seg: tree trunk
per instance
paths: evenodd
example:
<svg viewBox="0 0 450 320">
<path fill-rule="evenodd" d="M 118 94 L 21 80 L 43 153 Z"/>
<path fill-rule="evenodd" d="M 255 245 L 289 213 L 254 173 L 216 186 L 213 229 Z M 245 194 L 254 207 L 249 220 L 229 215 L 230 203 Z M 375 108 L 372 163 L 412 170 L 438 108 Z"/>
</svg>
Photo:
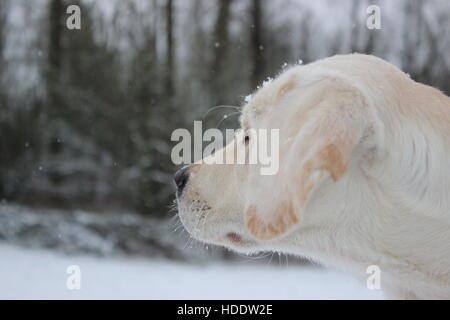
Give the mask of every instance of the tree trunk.
<svg viewBox="0 0 450 320">
<path fill-rule="evenodd" d="M 210 82 L 212 87 L 211 90 L 214 104 L 222 104 L 223 95 L 222 84 L 226 79 L 225 75 L 226 71 L 224 68 L 229 39 L 228 29 L 230 17 L 230 6 L 233 0 L 220 0 L 219 6 L 215 22 L 214 30 L 213 45 L 211 46 L 213 49 L 213 59 L 211 69 L 211 74 L 212 78 Z"/>
<path fill-rule="evenodd" d="M 158 11 L 158 5 L 156 0 L 152 0 L 152 9 L 153 13 L 152 18 L 153 22 L 152 25 L 152 29 L 150 42 L 152 50 L 152 54 L 155 58 L 156 60 L 157 56 L 157 52 L 158 36 L 157 37 L 158 29 L 158 25 L 159 21 L 158 16 L 159 18 Z"/>
<path fill-rule="evenodd" d="M 360 5 L 359 1 L 353 1 L 351 5 L 350 16 L 350 22 L 351 20 L 350 27 L 350 49 L 351 53 L 355 52 L 359 52 L 359 29 L 364 27 L 365 29 L 365 26 L 361 26 L 359 17 L 360 17 L 361 12 Z"/>
<path fill-rule="evenodd" d="M 61 66 L 61 56 L 62 54 L 61 39 L 63 24 L 62 26 L 64 13 L 63 2 L 60 0 L 51 0 L 49 8 L 49 31 L 48 54 L 48 80 L 50 81 L 49 86 L 49 95 L 52 91 L 53 87 L 53 81 L 57 81 L 59 74 Z"/>
<path fill-rule="evenodd" d="M 174 38 L 173 34 L 174 26 L 174 11 L 173 0 L 167 0 L 166 7 L 166 51 L 167 49 L 166 56 L 167 57 L 166 64 L 166 93 L 169 98 L 174 94 Z"/>
<path fill-rule="evenodd" d="M 403 61 L 403 65 L 413 78 L 417 80 L 420 73 L 420 68 L 417 57 L 417 51 L 419 51 L 421 46 L 422 29 L 423 21 L 423 0 L 416 0 L 414 1 L 405 1 L 405 15 L 403 28 L 404 36 L 404 42 L 402 54 L 404 58 Z"/>
<path fill-rule="evenodd" d="M 60 84 L 60 77 L 62 61 L 62 56 L 63 52 L 61 43 L 63 31 L 63 23 L 65 15 L 64 8 L 64 4 L 62 0 L 51 0 L 49 7 L 49 23 L 48 56 L 46 80 L 47 100 L 45 112 L 43 116 L 45 123 L 55 123 L 60 116 L 63 108 L 62 101 L 58 88 Z M 57 128 L 51 126 L 47 132 L 48 136 L 44 139 L 48 142 L 48 150 L 52 157 L 58 157 L 62 150 L 62 146 Z M 62 178 L 57 172 L 50 172 L 49 177 L 51 182 L 56 185 L 62 183 Z"/>
<path fill-rule="evenodd" d="M 264 50 L 264 44 L 262 35 L 263 33 L 262 19 L 263 19 L 262 0 L 252 0 L 251 13 L 251 18 L 252 22 L 250 39 L 251 43 L 252 61 L 251 78 L 252 86 L 256 87 L 263 79 L 265 71 Z"/>
<path fill-rule="evenodd" d="M 233 0 L 220 0 L 220 3 L 215 23 L 214 34 L 214 57 L 212 69 L 214 74 L 219 74 L 223 66 L 223 59 L 226 53 L 228 46 L 229 37 L 228 32 L 228 28 L 230 17 L 230 6 Z"/>
<path fill-rule="evenodd" d="M 3 71 L 4 71 L 3 64 L 4 63 L 3 59 L 3 55 L 5 44 L 6 33 L 5 26 L 6 28 L 7 13 L 8 7 L 7 9 L 8 2 L 4 1 L 0 1 L 0 61 L 1 65 L 0 70 L 0 76 Z"/>
</svg>

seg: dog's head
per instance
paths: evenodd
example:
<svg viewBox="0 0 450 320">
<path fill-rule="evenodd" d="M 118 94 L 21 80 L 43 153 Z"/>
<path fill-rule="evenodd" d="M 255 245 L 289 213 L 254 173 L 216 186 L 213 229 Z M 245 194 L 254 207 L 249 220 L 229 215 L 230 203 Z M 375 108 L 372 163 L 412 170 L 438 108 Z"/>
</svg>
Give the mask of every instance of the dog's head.
<svg viewBox="0 0 450 320">
<path fill-rule="evenodd" d="M 347 118 L 357 117 L 358 112 L 353 112 L 354 105 L 362 103 L 359 93 L 333 78 L 315 77 L 302 77 L 304 66 L 297 66 L 288 70 L 269 84 L 259 89 L 242 109 L 241 122 L 241 130 L 235 137 L 234 141 L 213 155 L 217 158 L 235 156 L 239 147 L 244 147 L 247 159 L 254 149 L 262 146 L 253 132 L 262 129 L 277 129 L 279 133 L 278 150 L 267 150 L 278 153 L 279 166 L 276 174 L 262 174 L 261 170 L 264 165 L 259 162 L 253 164 L 208 164 L 208 159 L 185 167 L 176 173 L 175 180 L 178 187 L 177 196 L 179 215 L 184 226 L 193 237 L 201 241 L 225 246 L 241 252 L 252 252 L 283 247 L 289 235 L 294 235 L 307 217 L 306 207 L 313 197 L 319 199 L 324 196 L 317 190 L 320 185 L 337 181 L 346 171 L 354 141 L 362 130 Z"/>
</svg>

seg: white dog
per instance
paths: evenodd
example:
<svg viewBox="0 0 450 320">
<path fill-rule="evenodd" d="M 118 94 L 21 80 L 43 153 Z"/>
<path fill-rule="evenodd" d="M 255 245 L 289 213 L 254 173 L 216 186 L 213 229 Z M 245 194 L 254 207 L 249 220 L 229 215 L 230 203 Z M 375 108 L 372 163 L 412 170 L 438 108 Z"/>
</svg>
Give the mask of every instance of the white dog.
<svg viewBox="0 0 450 320">
<path fill-rule="evenodd" d="M 262 176 L 257 165 L 209 165 L 197 163 L 181 169 L 175 177 L 178 188 L 178 205 L 181 221 L 193 237 L 205 242 L 221 245 L 246 253 L 270 250 L 304 256 L 324 264 L 346 270 L 366 280 L 367 266 L 378 265 L 381 271 L 381 286 L 387 297 L 403 299 L 450 299 L 450 99 L 434 88 L 415 82 L 394 66 L 376 57 L 354 54 L 337 56 L 287 70 L 270 84 L 258 90 L 243 108 L 241 122 L 243 131 L 263 128 L 280 130 L 280 169 L 276 175 Z M 255 146 L 247 134 L 236 136 L 237 143 L 246 144 L 249 150 Z M 219 152 L 226 154 L 235 152 L 235 144 L 230 144 Z"/>
</svg>

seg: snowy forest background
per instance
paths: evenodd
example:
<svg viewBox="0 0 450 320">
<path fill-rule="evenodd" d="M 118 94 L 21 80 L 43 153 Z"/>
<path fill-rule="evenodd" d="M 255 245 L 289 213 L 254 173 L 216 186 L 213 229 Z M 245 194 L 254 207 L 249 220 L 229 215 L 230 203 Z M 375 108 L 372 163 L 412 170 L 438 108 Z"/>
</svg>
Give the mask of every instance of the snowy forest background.
<svg viewBox="0 0 450 320">
<path fill-rule="evenodd" d="M 101 255 L 128 254 L 174 258 L 206 257 L 202 246 L 189 250 L 192 242 L 175 230 L 177 223 L 169 220 L 175 215 L 168 210 L 173 200 L 172 175 L 176 169 L 170 158 L 172 130 L 183 127 L 191 130 L 193 121 L 201 119 L 211 107 L 219 105 L 242 105 L 244 97 L 266 78 L 280 72 L 284 64 L 306 63 L 339 53 L 371 53 L 394 63 L 418 81 L 432 85 L 450 95 L 450 0 L 354 0 L 275 0 L 0 0 L 0 239 L 29 247 L 55 248 L 68 253 L 88 252 Z M 72 4 L 81 6 L 81 30 L 66 29 L 67 6 Z M 366 29 L 367 6 L 372 4 L 381 6 L 381 30 Z M 205 120 L 209 127 L 215 127 L 229 110 L 215 110 Z M 213 255 L 229 258 L 231 254 L 215 248 Z M 222 127 L 236 126 L 235 117 L 221 123 Z"/>
</svg>

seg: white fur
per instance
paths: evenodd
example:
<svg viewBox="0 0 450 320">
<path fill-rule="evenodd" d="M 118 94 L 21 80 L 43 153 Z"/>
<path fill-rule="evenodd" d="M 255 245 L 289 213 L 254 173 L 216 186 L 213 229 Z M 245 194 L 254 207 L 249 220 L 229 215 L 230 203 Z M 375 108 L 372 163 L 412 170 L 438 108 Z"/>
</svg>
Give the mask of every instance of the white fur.
<svg viewBox="0 0 450 320">
<path fill-rule="evenodd" d="M 381 270 L 381 287 L 389 298 L 410 299 L 450 299 L 450 99 L 433 88 L 416 83 L 395 67 L 375 57 L 362 55 L 347 55 L 331 57 L 308 65 L 293 67 L 256 93 L 243 109 L 243 125 L 255 128 L 280 128 L 282 140 L 280 173 L 276 176 L 261 178 L 252 184 L 252 176 L 256 169 L 247 165 L 194 165 L 190 168 L 191 176 L 179 204 L 180 217 L 187 230 L 199 240 L 229 247 L 239 251 L 250 253 L 265 250 L 279 251 L 308 257 L 323 264 L 350 271 L 365 281 L 367 266 L 378 265 Z M 309 135 L 308 124 L 314 125 L 314 117 L 309 115 L 308 122 L 299 121 L 307 106 L 313 104 L 342 84 L 349 87 L 362 97 L 363 104 L 356 108 L 351 120 L 361 126 L 361 135 L 353 149 L 350 162 L 344 175 L 336 181 L 328 177 L 315 189 L 305 208 L 296 207 L 297 212 L 303 209 L 299 224 L 290 231 L 271 240 L 257 240 L 246 229 L 243 214 L 250 199 L 257 199 L 262 208 L 272 208 L 279 198 L 297 198 L 296 180 L 291 165 L 299 166 L 306 154 L 293 155 L 292 134 Z M 293 81 L 293 86 L 277 101 L 276 92 L 288 81 Z M 239 241 L 230 237 L 231 233 L 239 235 Z M 220 152 L 234 152 L 229 146 Z M 311 139 L 311 149 L 318 142 Z"/>
</svg>

